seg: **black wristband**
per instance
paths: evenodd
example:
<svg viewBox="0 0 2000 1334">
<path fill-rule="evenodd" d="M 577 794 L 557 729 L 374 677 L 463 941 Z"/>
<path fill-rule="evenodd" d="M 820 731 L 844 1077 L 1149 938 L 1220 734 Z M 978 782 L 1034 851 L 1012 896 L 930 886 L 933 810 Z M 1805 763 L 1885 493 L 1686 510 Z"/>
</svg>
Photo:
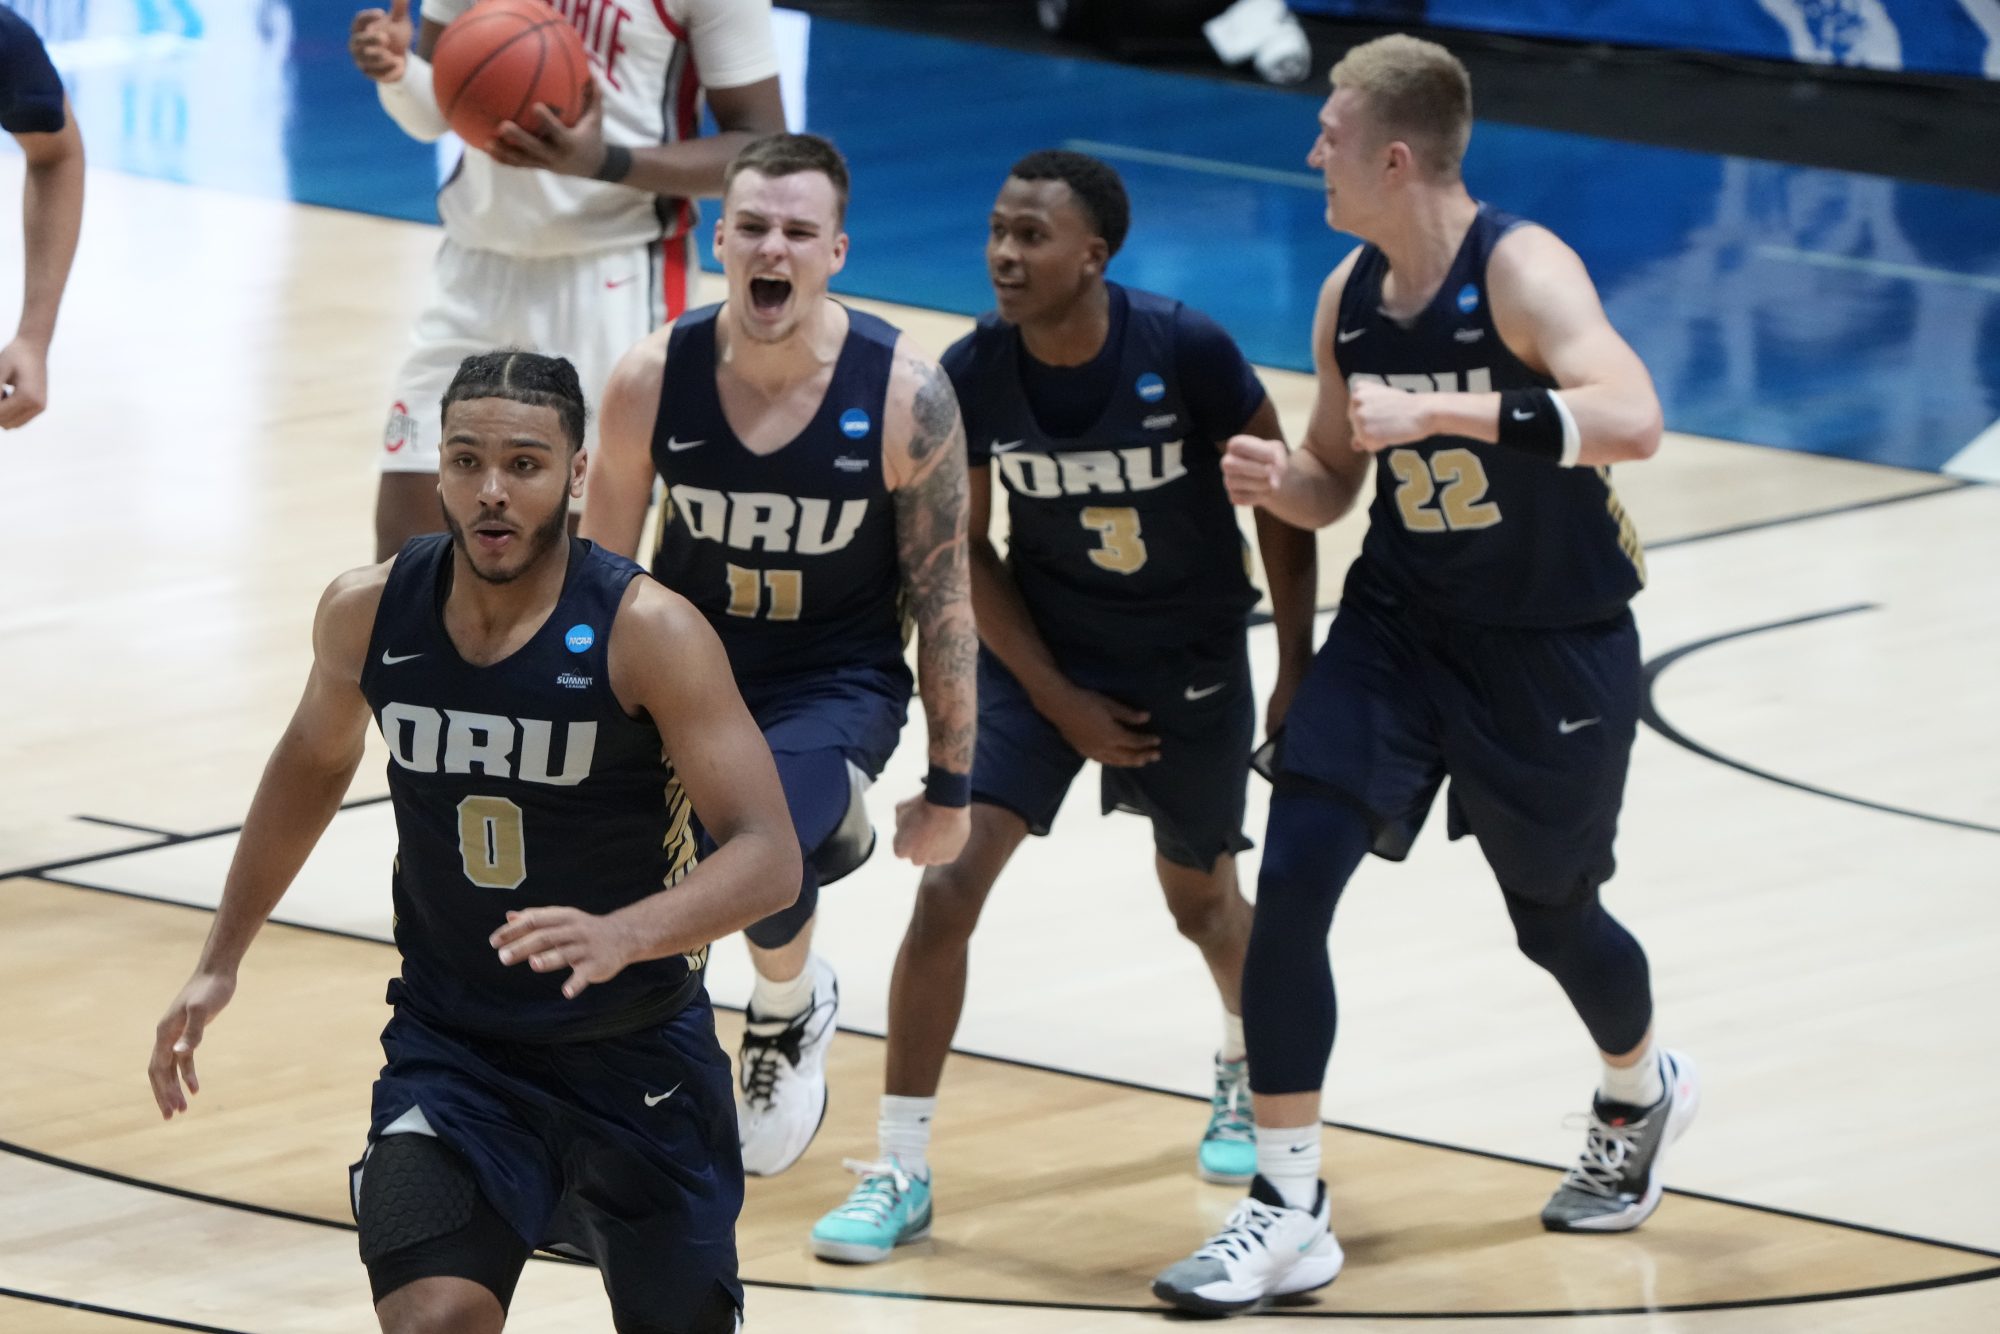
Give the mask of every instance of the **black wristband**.
<svg viewBox="0 0 2000 1334">
<path fill-rule="evenodd" d="M 614 183 L 623 182 L 630 173 L 633 162 L 633 152 L 622 145 L 606 144 L 604 160 L 593 175 L 594 179 Z"/>
<path fill-rule="evenodd" d="M 933 764 L 927 772 L 924 784 L 925 798 L 930 804 L 942 807 L 961 808 L 969 805 L 971 793 L 970 774 L 955 773 Z"/>
<path fill-rule="evenodd" d="M 1560 463 L 1564 455 L 1564 426 L 1561 414 L 1548 390 L 1539 388 L 1505 390 L 1501 392 L 1497 434 L 1497 444 L 1554 463 Z"/>
</svg>

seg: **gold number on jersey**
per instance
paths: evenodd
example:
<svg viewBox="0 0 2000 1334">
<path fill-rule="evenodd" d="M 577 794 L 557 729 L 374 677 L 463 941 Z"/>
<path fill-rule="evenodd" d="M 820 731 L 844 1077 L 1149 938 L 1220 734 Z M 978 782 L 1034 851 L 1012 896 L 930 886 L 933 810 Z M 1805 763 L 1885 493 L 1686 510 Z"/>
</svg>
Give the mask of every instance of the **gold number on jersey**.
<svg viewBox="0 0 2000 1334">
<path fill-rule="evenodd" d="M 526 876 L 523 812 L 512 800 L 487 794 L 466 797 L 458 805 L 459 841 L 464 872 L 469 881 L 483 887 L 512 890 L 521 886 Z"/>
<path fill-rule="evenodd" d="M 1147 548 L 1140 535 L 1140 519 L 1137 509 L 1130 507 L 1087 507 L 1080 512 L 1081 526 L 1100 534 L 1101 546 L 1088 552 L 1091 560 L 1101 568 L 1129 575 L 1143 567 L 1147 559 Z"/>
<path fill-rule="evenodd" d="M 1465 447 L 1439 450 L 1426 461 L 1424 456 L 1408 449 L 1392 450 L 1388 464 L 1400 482 L 1393 498 L 1407 529 L 1413 532 L 1473 531 L 1497 525 L 1503 517 L 1497 504 L 1484 499 L 1490 483 L 1479 456 Z M 1438 501 L 1438 509 L 1430 508 L 1433 498 Z"/>
<path fill-rule="evenodd" d="M 768 610 L 763 611 L 765 619 L 777 621 L 795 621 L 799 619 L 802 602 L 802 572 L 798 570 L 755 570 L 728 564 L 726 568 L 730 591 L 729 615 L 748 618 L 757 617 L 765 605 L 764 590 L 768 590 Z"/>
</svg>

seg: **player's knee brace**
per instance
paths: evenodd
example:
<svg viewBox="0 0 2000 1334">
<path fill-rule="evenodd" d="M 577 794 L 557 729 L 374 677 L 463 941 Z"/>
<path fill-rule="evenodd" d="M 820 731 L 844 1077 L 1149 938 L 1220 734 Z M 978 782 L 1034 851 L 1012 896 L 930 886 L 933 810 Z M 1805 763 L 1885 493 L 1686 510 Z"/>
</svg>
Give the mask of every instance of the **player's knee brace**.
<svg viewBox="0 0 2000 1334">
<path fill-rule="evenodd" d="M 732 1334 L 739 1329 L 740 1312 L 735 1300 L 722 1284 L 714 1282 L 692 1308 L 684 1312 L 639 1314 L 613 1307 L 613 1325 L 618 1334 Z"/>
<path fill-rule="evenodd" d="M 1522 954 L 1555 976 L 1602 1052 L 1623 1053 L 1639 1045 L 1651 1023 L 1652 1007 L 1648 961 L 1640 944 L 1602 905 L 1594 891 L 1581 901 L 1555 906 L 1538 903 L 1509 891 L 1505 899 Z"/>
<path fill-rule="evenodd" d="M 769 950 L 783 948 L 797 938 L 816 913 L 819 881 L 813 865 L 809 859 L 803 866 L 799 894 L 792 904 L 745 928 L 745 936 L 757 947 Z"/>
<path fill-rule="evenodd" d="M 869 819 L 864 798 L 870 780 L 850 762 L 847 766 L 849 792 L 847 805 L 841 820 L 832 833 L 807 855 L 819 885 L 830 885 L 859 868 L 873 852 L 876 839 L 875 831 Z"/>
<path fill-rule="evenodd" d="M 504 1311 L 508 1306 L 530 1249 L 483 1196 L 472 1170 L 457 1153 L 425 1134 L 396 1134 L 377 1141 L 363 1162 L 356 1203 L 360 1256 L 369 1273 L 371 1288 L 376 1303 L 411 1282 L 430 1277 L 456 1277 L 477 1283 L 494 1293 Z"/>
</svg>

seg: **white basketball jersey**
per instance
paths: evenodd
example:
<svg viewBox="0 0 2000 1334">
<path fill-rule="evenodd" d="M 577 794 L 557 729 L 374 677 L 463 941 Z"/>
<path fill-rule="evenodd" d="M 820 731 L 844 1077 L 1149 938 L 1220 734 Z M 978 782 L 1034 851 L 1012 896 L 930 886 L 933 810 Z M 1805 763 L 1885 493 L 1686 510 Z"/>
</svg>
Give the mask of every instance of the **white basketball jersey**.
<svg viewBox="0 0 2000 1334">
<path fill-rule="evenodd" d="M 703 87 L 735 88 L 777 76 L 770 22 L 770 0 L 547 0 L 578 31 L 603 95 L 606 142 L 637 148 L 692 139 L 699 133 Z M 621 185 L 501 165 L 485 153 L 468 149 L 439 193 L 439 215 L 449 237 L 465 247 L 520 257 L 572 255 L 643 244 L 680 233 L 695 221 L 693 204 Z M 446 24 L 471 7 L 473 0 L 422 0 L 422 18 Z"/>
</svg>

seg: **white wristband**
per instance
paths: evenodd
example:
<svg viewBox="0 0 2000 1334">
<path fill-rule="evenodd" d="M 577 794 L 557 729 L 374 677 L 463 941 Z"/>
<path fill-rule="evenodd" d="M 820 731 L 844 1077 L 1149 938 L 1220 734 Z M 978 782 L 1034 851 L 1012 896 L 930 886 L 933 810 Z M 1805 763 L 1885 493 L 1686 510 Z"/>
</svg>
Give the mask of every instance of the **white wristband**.
<svg viewBox="0 0 2000 1334">
<path fill-rule="evenodd" d="M 428 62 L 411 52 L 406 55 L 403 75 L 398 81 L 377 81 L 378 98 L 386 113 L 408 134 L 421 142 L 434 142 L 450 128 L 436 103 L 432 81 L 432 71 Z"/>
<path fill-rule="evenodd" d="M 1557 391 L 1549 390 L 1548 396 L 1555 408 L 1562 427 L 1562 451 L 1558 466 L 1573 467 L 1577 465 L 1580 453 L 1580 432 L 1571 410 Z"/>
</svg>

